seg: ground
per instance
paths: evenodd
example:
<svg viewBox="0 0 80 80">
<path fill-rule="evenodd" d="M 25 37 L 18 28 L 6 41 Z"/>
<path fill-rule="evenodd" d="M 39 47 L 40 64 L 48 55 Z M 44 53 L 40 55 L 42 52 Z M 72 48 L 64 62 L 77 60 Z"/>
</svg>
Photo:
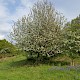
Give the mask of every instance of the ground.
<svg viewBox="0 0 80 80">
<path fill-rule="evenodd" d="M 52 69 L 55 67 L 52 65 L 45 64 L 35 65 L 31 65 L 26 63 L 27 61 L 26 62 L 26 57 L 22 55 L 20 55 L 16 56 L 7 58 L 0 59 L 0 80 L 80 80 L 80 69 L 76 70 L 77 69 L 73 70 L 58 70 Z"/>
</svg>

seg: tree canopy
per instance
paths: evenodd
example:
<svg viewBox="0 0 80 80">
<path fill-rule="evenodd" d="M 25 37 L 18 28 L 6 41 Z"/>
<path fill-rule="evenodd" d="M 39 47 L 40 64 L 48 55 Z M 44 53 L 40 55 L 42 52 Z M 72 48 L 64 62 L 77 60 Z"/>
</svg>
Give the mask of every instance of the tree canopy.
<svg viewBox="0 0 80 80">
<path fill-rule="evenodd" d="M 13 28 L 13 32 L 11 33 L 12 39 L 14 39 L 16 43 L 18 46 L 19 47 L 27 51 L 32 51 L 30 50 L 40 53 L 42 55 L 48 54 L 51 51 L 53 51 L 53 53 L 58 53 L 60 51 L 60 47 L 62 42 L 61 43 L 62 39 L 62 30 L 64 23 L 64 16 L 63 16 L 55 10 L 55 9 L 52 4 L 47 1 L 40 1 L 42 2 L 37 2 L 32 8 L 31 13 L 26 17 L 22 17 L 22 19 L 17 21 L 14 25 Z"/>
<path fill-rule="evenodd" d="M 79 16 L 74 19 L 70 21 L 72 22 L 67 23 L 67 27 L 64 28 L 64 52 L 66 52 L 67 53 L 69 57 L 71 57 L 72 60 L 76 58 L 76 56 L 77 58 L 79 54 L 80 56 L 80 16 Z M 73 65 L 74 65 L 74 64 L 73 63 Z"/>
</svg>

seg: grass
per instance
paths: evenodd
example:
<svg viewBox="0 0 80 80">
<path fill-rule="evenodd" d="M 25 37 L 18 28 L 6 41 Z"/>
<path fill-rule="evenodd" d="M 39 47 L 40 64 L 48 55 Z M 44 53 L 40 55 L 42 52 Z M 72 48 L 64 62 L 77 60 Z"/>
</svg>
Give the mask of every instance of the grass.
<svg viewBox="0 0 80 80">
<path fill-rule="evenodd" d="M 17 55 L 19 56 L 15 56 L 13 57 L 0 59 L 0 80 L 80 80 L 80 69 L 78 70 L 59 70 L 51 69 L 55 66 L 46 64 L 35 65 L 31 66 L 33 65 L 27 63 L 29 62 L 26 61 L 26 57 L 21 55 Z"/>
</svg>

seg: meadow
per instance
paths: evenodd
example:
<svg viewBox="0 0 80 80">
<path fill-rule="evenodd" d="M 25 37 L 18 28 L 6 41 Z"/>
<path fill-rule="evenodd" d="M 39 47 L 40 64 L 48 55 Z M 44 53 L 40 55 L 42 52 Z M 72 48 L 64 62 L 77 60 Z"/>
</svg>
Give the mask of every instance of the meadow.
<svg viewBox="0 0 80 80">
<path fill-rule="evenodd" d="M 68 70 L 66 69 L 64 70 L 60 68 L 65 68 L 65 66 L 57 66 L 57 69 L 53 69 L 56 67 L 52 64 L 50 66 L 49 64 L 45 64 L 33 65 L 29 63 L 29 65 L 27 61 L 26 62 L 26 57 L 22 55 L 17 55 L 19 56 L 8 57 L 0 59 L 0 80 L 80 80 L 80 68 L 76 69 L 72 69 Z M 79 61 L 78 59 L 77 63 Z"/>
<path fill-rule="evenodd" d="M 73 15 L 72 16 L 69 14 L 68 13 L 69 19 L 71 18 L 71 20 L 67 21 L 66 16 L 66 15 L 61 14 L 65 12 L 65 10 L 64 9 L 67 9 L 68 11 L 67 7 L 68 6 L 68 8 L 72 6 L 71 5 L 69 2 L 70 6 L 67 5 L 65 6 L 63 10 L 61 6 L 61 8 L 59 7 L 63 12 L 59 12 L 55 7 L 52 0 L 35 0 L 31 2 L 28 2 L 32 0 L 19 0 L 21 2 L 16 2 L 17 0 L 15 0 L 15 2 L 14 6 L 12 3 L 14 2 L 9 2 L 12 0 L 5 0 L 8 2 L 4 3 L 4 0 L 1 0 L 1 4 L 0 8 L 2 9 L 1 19 L 5 19 L 1 21 L 1 24 L 5 24 L 6 25 L 1 25 L 0 34 L 0 80 L 80 80 L 80 14 L 74 18 Z M 6 12 L 8 12 L 6 16 L 2 15 L 2 14 Z M 31 5 L 26 6 L 26 1 Z M 12 30 L 9 26 L 12 25 Z M 11 29 L 7 29 L 4 27 L 7 27 Z M 26 11 L 27 14 L 25 14 L 25 11 Z M 61 0 L 61 4 L 62 6 L 62 2 Z M 30 11 L 29 9 L 28 7 L 30 7 Z M 9 6 L 10 7 L 10 11 L 9 8 Z M 75 8 L 74 8 L 75 10 L 77 9 Z M 21 15 L 23 15 L 24 13 L 24 16 Z M 18 14 L 19 12 L 19 16 Z"/>
</svg>

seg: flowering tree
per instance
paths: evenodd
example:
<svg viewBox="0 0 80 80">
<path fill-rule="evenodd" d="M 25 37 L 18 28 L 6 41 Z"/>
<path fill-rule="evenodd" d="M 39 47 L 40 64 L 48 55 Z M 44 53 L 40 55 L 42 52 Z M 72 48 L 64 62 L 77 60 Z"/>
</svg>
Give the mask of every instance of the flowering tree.
<svg viewBox="0 0 80 80">
<path fill-rule="evenodd" d="M 11 35 L 13 41 L 14 39 L 15 41 L 18 46 L 19 47 L 29 52 L 31 51 L 32 52 L 27 54 L 30 56 L 32 56 L 33 52 L 37 57 L 40 57 L 40 55 L 43 56 L 51 56 L 48 54 L 51 50 L 52 51 L 52 55 L 54 55 L 54 53 L 56 53 L 60 51 L 60 47 L 62 42 L 61 43 L 62 39 L 62 29 L 64 22 L 64 17 L 56 11 L 52 5 L 52 4 L 47 1 L 46 1 L 42 0 L 44 1 L 38 2 L 35 4 L 34 5 L 32 8 L 31 12 L 30 13 L 27 17 L 22 17 L 22 19 L 17 21 L 14 25 L 13 28 L 13 30 L 10 35 Z"/>
</svg>

